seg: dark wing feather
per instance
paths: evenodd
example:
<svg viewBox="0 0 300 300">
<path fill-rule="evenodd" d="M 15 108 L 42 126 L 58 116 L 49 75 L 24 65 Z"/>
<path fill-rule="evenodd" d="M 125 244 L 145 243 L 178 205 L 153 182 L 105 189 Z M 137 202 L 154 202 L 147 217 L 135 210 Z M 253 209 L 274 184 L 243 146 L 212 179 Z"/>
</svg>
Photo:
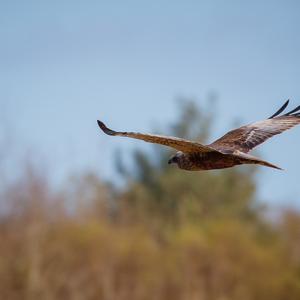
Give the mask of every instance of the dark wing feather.
<svg viewBox="0 0 300 300">
<path fill-rule="evenodd" d="M 120 136 L 132 138 L 142 140 L 147 142 L 152 143 L 158 144 L 170 147 L 180 151 L 188 153 L 197 152 L 217 152 L 217 150 L 201 144 L 197 142 L 186 140 L 175 137 L 156 135 L 150 134 L 146 134 L 131 132 L 117 132 L 106 127 L 104 123 L 98 120 L 98 124 L 102 131 L 107 134 L 113 136 Z"/>
<path fill-rule="evenodd" d="M 289 104 L 289 100 L 287 100 L 284 104 L 276 113 L 272 115 L 269 119 L 272 119 L 276 117 L 282 113 L 287 107 Z"/>
<path fill-rule="evenodd" d="M 209 146 L 221 152 L 233 151 L 237 150 L 242 152 L 247 153 L 257 146 L 264 142 L 268 139 L 285 131 L 299 124 L 300 124 L 300 106 L 288 113 L 282 116 L 277 116 L 287 107 L 288 101 L 280 110 L 269 119 L 244 126 L 229 132 L 225 135 L 210 145 Z"/>
</svg>

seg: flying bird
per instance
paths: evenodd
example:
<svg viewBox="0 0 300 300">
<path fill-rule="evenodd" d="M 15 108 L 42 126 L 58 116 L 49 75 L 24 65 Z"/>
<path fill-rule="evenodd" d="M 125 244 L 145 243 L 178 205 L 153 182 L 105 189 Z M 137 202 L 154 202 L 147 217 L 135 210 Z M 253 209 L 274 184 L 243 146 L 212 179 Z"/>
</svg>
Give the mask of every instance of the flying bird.
<svg viewBox="0 0 300 300">
<path fill-rule="evenodd" d="M 178 151 L 175 155 L 170 158 L 168 164 L 176 164 L 181 169 L 190 171 L 194 171 L 218 169 L 223 169 L 245 164 L 255 164 L 282 170 L 281 168 L 268 162 L 249 154 L 248 153 L 257 146 L 263 143 L 270 138 L 292 128 L 300 123 L 300 106 L 287 113 L 283 114 L 289 103 L 289 99 L 279 110 L 268 119 L 243 126 L 229 132 L 214 142 L 208 145 L 204 145 L 196 141 L 187 140 L 176 137 L 149 134 L 145 134 L 133 132 L 118 132 L 107 128 L 105 124 L 98 120 L 98 124 L 104 133 L 113 136 L 119 136 L 137 139 L 152 143 L 170 147 Z"/>
</svg>

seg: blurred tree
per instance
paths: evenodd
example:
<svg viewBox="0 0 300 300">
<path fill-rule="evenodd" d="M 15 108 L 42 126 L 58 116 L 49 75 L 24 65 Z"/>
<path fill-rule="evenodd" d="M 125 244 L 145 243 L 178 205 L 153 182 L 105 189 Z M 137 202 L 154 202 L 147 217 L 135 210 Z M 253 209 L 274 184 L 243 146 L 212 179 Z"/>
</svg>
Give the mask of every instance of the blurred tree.
<svg viewBox="0 0 300 300">
<path fill-rule="evenodd" d="M 130 176 L 130 171 L 123 166 L 120 168 L 128 183 L 125 200 L 128 204 L 128 209 L 143 219 L 158 220 L 165 222 L 177 223 L 187 219 L 196 221 L 214 217 L 235 217 L 243 219 L 252 218 L 257 215 L 257 202 L 255 202 L 255 169 L 252 167 L 228 169 L 224 171 L 196 172 L 189 173 L 167 165 L 168 159 L 174 151 L 156 146 L 153 156 L 142 150 L 135 151 L 133 155 L 134 167 L 134 177 Z M 194 102 L 184 100 L 179 103 L 179 119 L 169 127 L 169 134 L 199 141 L 203 143 L 208 141 L 214 120 L 214 105 L 212 110 L 205 113 L 207 110 L 199 108 Z"/>
<path fill-rule="evenodd" d="M 119 159 L 118 166 L 127 183 L 124 189 L 117 191 L 92 172 L 78 174 L 66 182 L 62 193 L 52 191 L 44 169 L 19 165 L 21 175 L 16 181 L 4 186 L 2 195 L 10 206 L 7 214 L 0 215 L 0 299 L 32 299 L 143 300 L 284 300 L 300 299 L 300 214 L 294 210 L 283 212 L 280 222 L 271 222 L 260 212 L 255 195 L 254 168 L 238 168 L 221 171 L 189 173 L 169 167 L 166 163 L 171 151 L 157 146 L 152 155 L 140 150 L 134 153 L 134 170 L 127 169 Z M 205 113 L 192 102 L 182 102 L 180 106 L 179 121 L 170 126 L 170 134 L 207 141 L 214 120 L 212 112 Z"/>
</svg>

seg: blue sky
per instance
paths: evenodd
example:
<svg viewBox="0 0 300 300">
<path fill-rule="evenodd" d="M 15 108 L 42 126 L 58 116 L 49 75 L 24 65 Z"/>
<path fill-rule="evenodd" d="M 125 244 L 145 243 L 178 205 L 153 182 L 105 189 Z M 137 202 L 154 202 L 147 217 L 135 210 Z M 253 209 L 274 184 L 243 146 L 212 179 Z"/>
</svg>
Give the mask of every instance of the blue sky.
<svg viewBox="0 0 300 300">
<path fill-rule="evenodd" d="M 64 177 L 68 172 L 92 168 L 108 179 L 114 178 L 113 153 L 119 147 L 126 153 L 135 148 L 151 149 L 151 145 L 145 145 L 140 142 L 114 139 L 99 134 L 95 119 L 101 119 L 116 129 L 150 131 L 155 127 L 162 126 L 176 118 L 175 98 L 181 96 L 195 98 L 201 106 L 212 91 L 218 94 L 217 121 L 212 138 L 216 138 L 227 130 L 231 129 L 236 120 L 247 123 L 267 117 L 275 111 L 287 98 L 291 98 L 293 106 L 300 104 L 300 1 L 90 1 L 0 1 L 0 114 L 3 132 L 8 132 L 13 141 L 12 152 L 21 157 L 29 153 L 35 159 L 39 159 L 57 181 Z M 266 143 L 260 150 L 262 157 L 283 167 L 287 172 L 279 172 L 262 168 L 259 177 L 259 189 L 260 197 L 270 203 L 281 206 L 292 205 L 300 206 L 299 171 L 300 127 Z"/>
</svg>

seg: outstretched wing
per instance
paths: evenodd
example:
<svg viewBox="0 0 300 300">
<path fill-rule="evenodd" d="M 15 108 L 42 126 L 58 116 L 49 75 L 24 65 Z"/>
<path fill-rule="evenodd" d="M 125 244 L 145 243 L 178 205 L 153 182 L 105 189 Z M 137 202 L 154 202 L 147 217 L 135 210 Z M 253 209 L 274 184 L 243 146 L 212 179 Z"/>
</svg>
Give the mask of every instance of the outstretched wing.
<svg viewBox="0 0 300 300">
<path fill-rule="evenodd" d="M 300 124 L 300 106 L 293 110 L 281 116 L 279 116 L 286 108 L 289 103 L 289 99 L 276 113 L 267 120 L 261 121 L 248 125 L 239 128 L 229 132 L 225 135 L 216 141 L 209 145 L 211 147 L 221 152 L 232 151 L 238 150 L 247 153 L 257 146 L 264 142 L 268 139 L 285 131 L 299 124 Z"/>
<path fill-rule="evenodd" d="M 188 153 L 197 152 L 217 152 L 217 150 L 201 144 L 197 142 L 182 139 L 175 137 L 156 135 L 150 134 L 146 134 L 131 132 L 117 132 L 110 129 L 106 127 L 104 123 L 98 120 L 98 124 L 102 131 L 107 134 L 113 136 L 120 136 L 132 138 L 142 140 L 147 142 L 152 143 L 158 144 L 170 147 L 180 151 Z"/>
</svg>

